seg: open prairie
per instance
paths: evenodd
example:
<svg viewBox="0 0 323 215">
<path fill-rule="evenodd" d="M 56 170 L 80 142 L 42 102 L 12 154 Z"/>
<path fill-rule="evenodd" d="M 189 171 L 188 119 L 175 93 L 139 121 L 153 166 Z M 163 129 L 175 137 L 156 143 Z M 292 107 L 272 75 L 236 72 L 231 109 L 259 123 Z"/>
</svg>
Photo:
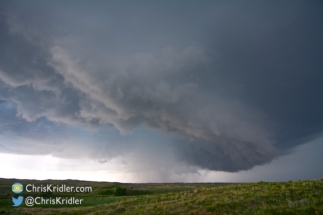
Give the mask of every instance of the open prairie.
<svg viewBox="0 0 323 215">
<path fill-rule="evenodd" d="M 192 214 L 317 214 L 323 214 L 323 180 L 276 182 L 240 183 L 231 184 L 221 183 L 173 183 L 157 184 L 153 183 L 139 184 L 108 182 L 94 182 L 71 180 L 48 180 L 44 181 L 30 180 L 0 179 L 0 191 L 1 195 L 0 204 L 0 214 L 99 214 Z M 39 192 L 29 193 L 25 190 L 19 194 L 14 194 L 11 189 L 12 183 L 19 182 L 25 186 L 30 183 L 36 186 L 51 184 L 53 187 L 58 185 L 75 186 L 88 186 L 92 187 L 92 192 L 80 193 Z M 18 207 L 13 207 L 11 199 L 20 195 L 26 197 L 31 196 L 35 198 L 40 196 L 44 199 L 69 198 L 83 199 L 82 205 L 53 204 L 28 207 L 24 203 Z M 121 190 L 126 192 L 117 192 Z"/>
</svg>

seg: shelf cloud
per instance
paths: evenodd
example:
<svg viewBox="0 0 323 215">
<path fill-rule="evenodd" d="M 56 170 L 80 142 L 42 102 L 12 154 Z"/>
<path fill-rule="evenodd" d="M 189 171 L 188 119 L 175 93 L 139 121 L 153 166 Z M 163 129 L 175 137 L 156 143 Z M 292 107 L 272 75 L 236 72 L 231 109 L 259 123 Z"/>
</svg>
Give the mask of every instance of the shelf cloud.
<svg viewBox="0 0 323 215">
<path fill-rule="evenodd" d="M 1 3 L 0 36 L 0 135 L 9 139 L 16 135 L 16 140 L 0 144 L 0 150 L 7 153 L 38 154 L 52 154 L 59 157 L 73 157 L 76 149 L 81 150 L 83 155 L 104 163 L 113 158 L 122 158 L 124 166 L 137 164 L 147 170 L 147 160 L 151 166 L 164 165 L 165 169 L 175 164 L 192 166 L 203 169 L 233 172 L 250 169 L 255 166 L 264 164 L 321 134 L 323 127 L 322 53 L 323 41 L 322 4 L 318 2 L 258 2 L 241 4 L 237 2 L 149 2 L 100 2 L 88 5 L 84 2 L 12 2 L 6 1 Z M 113 130 L 121 133 L 113 133 L 113 142 L 106 134 Z M 187 171 L 196 171 L 189 168 L 183 168 Z"/>
</svg>

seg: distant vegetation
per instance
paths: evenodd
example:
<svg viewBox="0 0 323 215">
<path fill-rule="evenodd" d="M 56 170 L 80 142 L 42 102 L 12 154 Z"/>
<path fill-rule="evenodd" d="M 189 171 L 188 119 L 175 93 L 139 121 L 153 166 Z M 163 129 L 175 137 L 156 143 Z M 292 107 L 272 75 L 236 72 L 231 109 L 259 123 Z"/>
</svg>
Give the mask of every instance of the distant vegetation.
<svg viewBox="0 0 323 215">
<path fill-rule="evenodd" d="M 126 196 L 127 194 L 126 188 L 122 188 L 118 187 L 117 189 L 116 187 L 115 196 Z"/>
<path fill-rule="evenodd" d="M 303 181 L 275 182 L 271 183 L 267 182 L 250 183 L 230 184 L 213 183 L 197 184 L 184 184 L 180 183 L 164 184 L 130 184 L 75 181 L 70 180 L 62 181 L 31 181 L 0 179 L 0 214 L 94 214 L 132 214 L 163 214 L 167 215 L 176 214 L 181 214 L 185 215 L 194 214 L 260 214 L 323 214 L 323 180 Z M 82 206 L 52 205 L 40 207 L 36 206 L 29 208 L 24 205 L 17 208 L 11 207 L 11 196 L 13 196 L 11 189 L 12 183 L 17 181 L 24 183 L 45 184 L 49 183 L 56 184 L 65 184 L 73 186 L 92 186 L 94 192 L 90 193 L 52 193 L 48 194 L 40 193 L 34 193 L 31 195 L 23 192 L 23 196 L 42 196 L 46 198 L 58 196 L 73 196 L 84 199 Z"/>
</svg>

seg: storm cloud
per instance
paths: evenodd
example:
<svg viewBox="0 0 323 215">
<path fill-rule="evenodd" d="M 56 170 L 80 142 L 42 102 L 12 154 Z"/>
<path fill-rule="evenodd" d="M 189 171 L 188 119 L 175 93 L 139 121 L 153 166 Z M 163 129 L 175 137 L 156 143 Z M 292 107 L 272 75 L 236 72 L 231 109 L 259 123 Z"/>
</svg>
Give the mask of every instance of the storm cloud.
<svg viewBox="0 0 323 215">
<path fill-rule="evenodd" d="M 73 150 L 82 145 L 85 156 L 103 161 L 123 156 L 127 162 L 143 164 L 149 162 L 151 167 L 161 163 L 166 167 L 182 163 L 204 169 L 235 172 L 270 162 L 274 158 L 321 134 L 323 129 L 322 50 L 323 43 L 322 4 L 314 1 L 272 2 L 176 2 L 99 2 L 94 3 L 53 1 L 49 2 L 31 2 L 3 1 L 0 24 L 0 100 L 1 134 L 15 133 L 36 141 L 43 146 L 39 153 L 65 157 L 73 156 Z M 119 130 L 120 134 L 113 134 L 120 139 L 113 143 L 105 138 L 94 137 L 79 141 L 75 132 L 65 136 L 69 126 L 85 129 L 83 133 L 99 131 Z M 42 130 L 47 127 L 50 134 L 51 145 L 46 135 L 32 135 L 18 126 L 22 124 Z M 140 128 L 148 128 L 141 137 L 158 131 L 159 141 L 152 137 L 142 139 L 133 137 Z M 31 153 L 27 148 L 13 147 L 9 151 L 7 142 L 0 150 L 12 153 Z M 164 159 L 158 152 L 164 152 L 168 155 Z M 15 124 L 10 128 L 8 122 Z M 68 135 L 69 141 L 64 140 Z"/>
</svg>

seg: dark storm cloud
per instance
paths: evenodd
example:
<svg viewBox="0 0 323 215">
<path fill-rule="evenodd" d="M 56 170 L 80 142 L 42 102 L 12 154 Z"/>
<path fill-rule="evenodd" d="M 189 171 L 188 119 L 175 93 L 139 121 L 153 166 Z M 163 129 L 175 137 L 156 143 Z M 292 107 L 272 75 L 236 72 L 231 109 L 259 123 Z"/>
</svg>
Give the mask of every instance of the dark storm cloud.
<svg viewBox="0 0 323 215">
<path fill-rule="evenodd" d="M 299 1 L 292 4 L 290 2 L 280 3 L 271 2 L 263 4 L 252 4 L 242 5 L 245 10 L 229 7 L 225 7 L 236 16 L 224 15 L 222 20 L 227 26 L 211 34 L 213 39 L 219 41 L 210 45 L 217 49 L 222 55 L 222 65 L 227 74 L 223 74 L 224 79 L 240 85 L 239 98 L 266 114 L 269 122 L 273 124 L 278 148 L 287 148 L 296 143 L 306 142 L 306 138 L 322 132 L 323 128 L 323 117 L 322 113 L 323 105 L 323 90 L 322 85 L 323 75 L 322 71 L 323 65 L 322 39 L 323 33 L 323 15 L 321 2 L 315 1 L 306 2 Z"/>
<path fill-rule="evenodd" d="M 192 2 L 188 3 L 172 2 L 156 3 L 102 2 L 98 5 L 81 2 L 52 2 L 41 3 L 4 2 L 0 28 L 1 37 L 0 80 L 0 99 L 14 102 L 17 106 L 17 115 L 22 119 L 32 122 L 44 117 L 52 122 L 93 127 L 113 126 L 125 134 L 140 126 L 145 125 L 176 136 L 170 146 L 176 153 L 179 161 L 213 170 L 237 171 L 247 169 L 270 161 L 284 149 L 288 149 L 321 132 L 323 123 L 322 108 L 322 60 L 322 5 L 317 2 L 287 2 L 283 3 L 263 2 L 244 3 L 232 2 Z"/>
</svg>

